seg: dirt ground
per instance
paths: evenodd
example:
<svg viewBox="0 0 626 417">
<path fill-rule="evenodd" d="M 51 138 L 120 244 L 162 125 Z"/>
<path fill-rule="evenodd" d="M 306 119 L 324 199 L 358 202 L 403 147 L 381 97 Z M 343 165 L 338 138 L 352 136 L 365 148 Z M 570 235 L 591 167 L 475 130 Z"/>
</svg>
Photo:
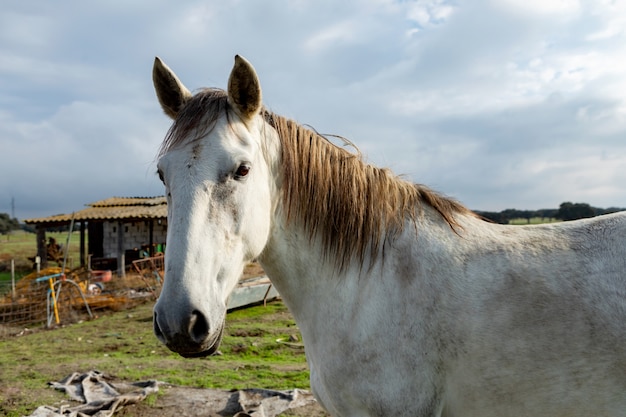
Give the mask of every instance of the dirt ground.
<svg viewBox="0 0 626 417">
<path fill-rule="evenodd" d="M 233 400 L 234 393 L 229 391 L 183 387 L 177 386 L 160 387 L 161 392 L 154 404 L 149 405 L 144 402 L 126 406 L 115 414 L 115 416 L 134 417 L 151 417 L 155 416 L 164 417 L 230 417 L 242 411 L 237 402 Z M 278 415 L 297 417 L 331 417 L 317 402 L 285 411 Z M 256 417 L 265 415 L 258 412 L 250 412 L 249 416 Z"/>
<path fill-rule="evenodd" d="M 53 406 L 42 406 L 33 411 L 32 417 L 59 417 L 63 415 L 109 415 L 112 411 L 114 416 L 137 417 L 157 416 L 164 417 L 248 417 L 326 417 L 330 416 L 319 406 L 310 392 L 306 390 L 298 390 L 278 391 L 262 389 L 227 390 L 184 387 L 153 381 L 129 382 L 109 377 L 96 371 L 92 371 L 83 374 L 75 373 L 62 381 L 53 383 L 55 389 L 65 391 L 66 399 Z M 86 398 L 90 398 L 88 404 L 82 404 Z"/>
</svg>

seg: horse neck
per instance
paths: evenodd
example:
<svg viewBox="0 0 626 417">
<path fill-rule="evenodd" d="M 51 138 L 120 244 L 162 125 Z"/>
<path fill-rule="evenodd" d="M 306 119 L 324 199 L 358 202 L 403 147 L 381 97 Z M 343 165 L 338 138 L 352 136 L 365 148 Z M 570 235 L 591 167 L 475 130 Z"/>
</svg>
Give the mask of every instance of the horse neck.
<svg viewBox="0 0 626 417">
<path fill-rule="evenodd" d="M 268 242 L 259 260 L 283 297 L 292 298 L 305 297 L 331 295 L 336 298 L 336 288 L 361 284 L 366 280 L 379 278 L 391 274 L 384 269 L 398 259 L 421 259 L 425 257 L 432 259 L 443 257 L 440 261 L 446 263 L 445 255 L 466 250 L 471 243 L 466 238 L 479 232 L 489 234 L 489 225 L 474 216 L 462 214 L 458 214 L 459 225 L 455 230 L 431 207 L 423 207 L 422 214 L 414 218 L 406 218 L 405 226 L 401 232 L 393 237 L 383 236 L 377 253 L 372 254 L 367 250 L 364 257 L 355 256 L 342 268 L 324 248 L 321 237 L 311 233 L 296 220 L 287 220 L 281 212 L 281 203 L 277 203 L 278 209 L 275 214 Z"/>
<path fill-rule="evenodd" d="M 315 308 L 311 303 L 324 299 L 332 294 L 332 288 L 341 283 L 343 287 L 353 278 L 353 268 L 349 267 L 342 271 L 338 271 L 332 261 L 326 258 L 322 247 L 317 237 L 309 238 L 309 233 L 296 222 L 288 222 L 279 215 L 274 219 L 268 242 L 259 260 L 266 273 L 296 318 L 300 313 L 304 315 L 310 308 Z"/>
</svg>

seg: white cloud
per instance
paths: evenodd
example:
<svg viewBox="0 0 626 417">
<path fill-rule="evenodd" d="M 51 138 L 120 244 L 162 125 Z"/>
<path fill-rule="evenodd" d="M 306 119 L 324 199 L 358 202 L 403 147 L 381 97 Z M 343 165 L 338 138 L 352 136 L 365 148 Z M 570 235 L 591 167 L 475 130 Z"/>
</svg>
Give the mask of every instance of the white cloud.
<svg viewBox="0 0 626 417">
<path fill-rule="evenodd" d="M 313 34 L 309 38 L 305 43 L 304 46 L 309 51 L 314 53 L 321 49 L 326 49 L 330 47 L 335 47 L 339 44 L 348 45 L 357 41 L 360 34 L 357 27 L 356 22 L 349 20 L 336 23 Z"/>
<path fill-rule="evenodd" d="M 512 13 L 521 13 L 529 17 L 534 17 L 538 16 L 545 17 L 561 17 L 578 13 L 581 8 L 580 1 L 576 0 L 493 0 L 494 6 L 507 9 Z"/>
<path fill-rule="evenodd" d="M 476 209 L 557 207 L 562 200 L 583 201 L 599 206 L 626 206 L 626 188 L 622 173 L 626 146 L 626 59 L 626 3 L 609 1 L 531 0 L 410 0 L 241 2 L 197 1 L 84 2 L 73 0 L 59 5 L 37 0 L 5 3 L 0 23 L 0 150 L 9 156 L 0 169 L 0 199 L 8 202 L 14 196 L 22 218 L 76 210 L 88 202 L 113 195 L 150 195 L 162 191 L 153 174 L 152 159 L 169 124 L 156 103 L 150 77 L 154 55 L 162 56 L 191 90 L 206 85 L 225 87 L 234 54 L 245 55 L 259 71 L 267 105 L 276 111 L 326 132 L 348 136 L 365 152 L 368 159 L 456 197 Z"/>
<path fill-rule="evenodd" d="M 407 17 L 418 24 L 420 28 L 429 28 L 443 23 L 452 15 L 456 8 L 453 4 L 445 0 L 418 0 L 406 2 L 407 12 Z"/>
</svg>

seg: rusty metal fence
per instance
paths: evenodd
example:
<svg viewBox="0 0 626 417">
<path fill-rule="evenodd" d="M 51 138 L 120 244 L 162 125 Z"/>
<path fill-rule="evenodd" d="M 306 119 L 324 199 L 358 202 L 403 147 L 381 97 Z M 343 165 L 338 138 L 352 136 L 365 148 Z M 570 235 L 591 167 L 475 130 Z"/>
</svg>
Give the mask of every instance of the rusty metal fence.
<svg viewBox="0 0 626 417">
<path fill-rule="evenodd" d="M 38 273 L 34 272 L 17 280 L 14 285 L 9 282 L 4 283 L 0 290 L 0 337 L 18 332 L 25 327 L 38 325 L 52 327 L 90 319 L 103 310 L 121 311 L 148 301 L 154 301 L 158 297 L 163 280 L 163 256 L 135 260 L 122 277 L 110 271 L 95 271 L 84 268 L 62 271 L 60 267 L 46 268 Z"/>
</svg>

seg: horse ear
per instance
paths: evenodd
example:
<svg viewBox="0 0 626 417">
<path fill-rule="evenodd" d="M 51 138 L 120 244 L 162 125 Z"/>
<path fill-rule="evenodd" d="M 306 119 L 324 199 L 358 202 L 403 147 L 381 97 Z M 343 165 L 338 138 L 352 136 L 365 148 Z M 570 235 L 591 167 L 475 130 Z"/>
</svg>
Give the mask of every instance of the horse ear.
<svg viewBox="0 0 626 417">
<path fill-rule="evenodd" d="M 231 104 L 243 119 L 250 119 L 260 111 L 262 99 L 260 83 L 254 68 L 247 60 L 237 54 L 235 57 L 235 63 L 230 75 L 228 82 L 228 98 Z"/>
<path fill-rule="evenodd" d="M 159 57 L 155 57 L 152 75 L 154 87 L 159 101 L 164 112 L 170 117 L 174 119 L 183 106 L 193 96 L 190 92 L 182 83 L 168 66 L 163 63 Z"/>
</svg>

